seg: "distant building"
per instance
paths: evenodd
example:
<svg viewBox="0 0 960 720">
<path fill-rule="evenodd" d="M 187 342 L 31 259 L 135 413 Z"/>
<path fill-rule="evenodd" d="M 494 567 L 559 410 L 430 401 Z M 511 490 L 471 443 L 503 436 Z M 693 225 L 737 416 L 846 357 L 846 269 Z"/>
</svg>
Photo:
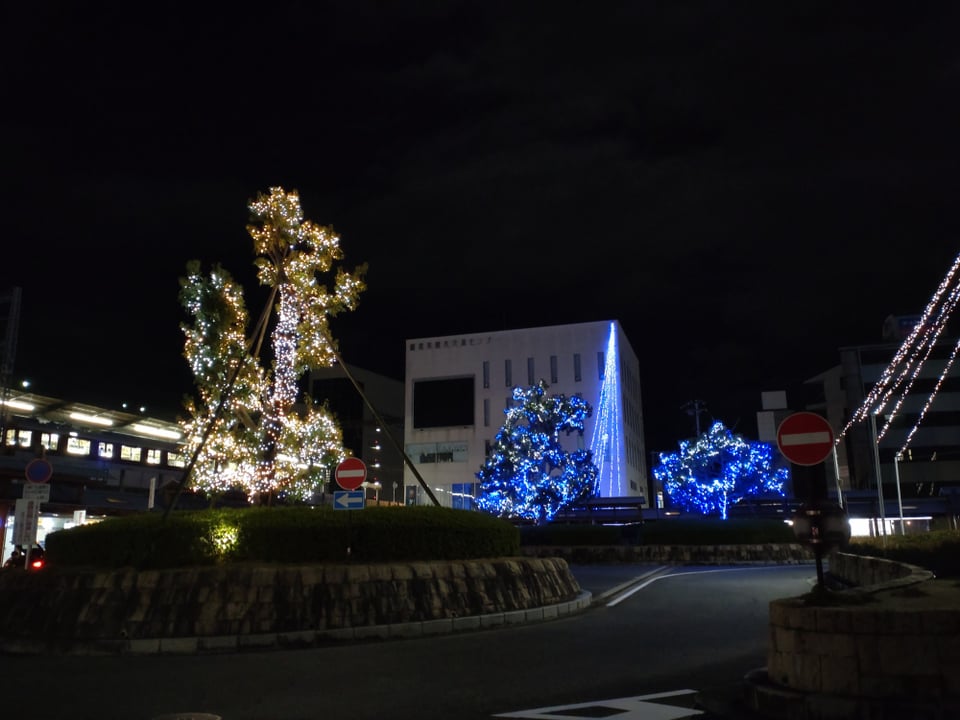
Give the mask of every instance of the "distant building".
<svg viewBox="0 0 960 720">
<path fill-rule="evenodd" d="M 471 508 L 480 488 L 476 474 L 483 465 L 504 419 L 504 410 L 512 404 L 512 389 L 547 382 L 549 394 L 581 395 L 594 409 L 582 437 L 560 438 L 572 450 L 579 445 L 593 450 L 593 461 L 600 470 L 599 497 L 640 497 L 648 507 L 648 485 L 638 358 L 617 321 L 592 322 L 492 332 L 409 339 L 406 343 L 404 447 L 413 467 L 404 467 L 404 497 L 406 504 L 431 504 L 430 492 L 442 506 Z"/>
<path fill-rule="evenodd" d="M 0 453 L 0 520 L 2 524 L 3 556 L 8 556 L 12 548 L 9 530 L 17 500 L 22 497 L 27 465 L 39 458 L 46 460 L 51 468 L 49 501 L 41 504 L 37 538 L 42 542 L 46 534 L 95 517 L 142 512 L 170 501 L 170 490 L 177 488 L 189 460 L 183 452 L 180 426 L 175 423 L 124 410 L 115 410 L 36 394 L 13 388 L 3 388 L 0 406 L 2 449 Z"/>
<path fill-rule="evenodd" d="M 308 375 L 309 394 L 315 403 L 327 402 L 341 429 L 345 448 L 363 461 L 367 467 L 366 498 L 370 500 L 400 501 L 403 478 L 403 456 L 400 449 L 403 438 L 404 385 L 402 381 L 349 365 L 346 369 L 359 388 L 353 384 L 341 365 L 332 367 L 311 369 Z M 327 495 L 341 489 L 331 477 L 323 490 Z"/>
<path fill-rule="evenodd" d="M 841 490 L 865 491 L 876 490 L 878 462 L 883 494 L 893 494 L 899 478 L 900 494 L 912 497 L 935 496 L 952 488 L 960 488 L 960 366 L 954 364 L 946 371 L 957 340 L 943 339 L 932 347 L 923 363 L 915 363 L 908 372 L 904 363 L 891 366 L 906 339 L 919 320 L 919 316 L 889 317 L 885 320 L 883 333 L 887 343 L 840 347 L 840 364 L 804 382 L 804 409 L 818 412 L 827 418 L 838 437 L 883 377 L 903 378 L 879 409 L 879 413 L 850 426 L 837 448 Z"/>
</svg>

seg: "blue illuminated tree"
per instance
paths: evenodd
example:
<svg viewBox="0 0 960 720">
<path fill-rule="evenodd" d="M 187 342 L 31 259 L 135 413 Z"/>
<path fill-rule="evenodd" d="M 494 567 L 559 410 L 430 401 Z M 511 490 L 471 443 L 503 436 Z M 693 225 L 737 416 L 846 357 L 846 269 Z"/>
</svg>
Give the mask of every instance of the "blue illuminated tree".
<svg viewBox="0 0 960 720">
<path fill-rule="evenodd" d="M 532 520 L 539 524 L 549 521 L 560 509 L 595 493 L 599 471 L 592 461 L 592 452 L 580 448 L 568 453 L 562 446 L 561 435 L 583 434 L 585 420 L 591 416 L 592 408 L 581 396 L 547 395 L 547 384 L 542 381 L 528 388 L 516 387 L 513 391 L 513 404 L 505 410 L 505 422 L 497 433 L 491 453 L 476 476 L 481 482 L 477 505 L 479 509 L 509 519 Z"/>
<path fill-rule="evenodd" d="M 661 484 L 672 505 L 686 511 L 727 518 L 728 507 L 749 496 L 766 495 L 784 495 L 784 486 L 789 477 L 789 468 L 781 463 L 771 444 L 762 442 L 749 442 L 734 434 L 719 422 L 715 422 L 708 431 L 695 439 L 680 442 L 678 453 L 660 453 L 660 465 L 653 469 L 654 476 Z"/>
</svg>

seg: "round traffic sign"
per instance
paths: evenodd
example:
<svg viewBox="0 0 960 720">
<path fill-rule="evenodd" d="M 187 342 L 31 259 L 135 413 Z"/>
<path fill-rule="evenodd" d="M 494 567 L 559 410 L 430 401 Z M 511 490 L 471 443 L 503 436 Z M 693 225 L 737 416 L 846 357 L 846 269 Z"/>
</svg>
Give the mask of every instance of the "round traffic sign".
<svg viewBox="0 0 960 720">
<path fill-rule="evenodd" d="M 27 463 L 25 470 L 25 477 L 27 481 L 37 483 L 45 483 L 49 481 L 52 476 L 53 469 L 51 463 L 45 459 L 41 458 L 36 458 Z"/>
<path fill-rule="evenodd" d="M 338 485 L 345 490 L 354 490 L 360 487 L 366 478 L 367 470 L 365 464 L 361 459 L 354 457 L 349 457 L 340 463 L 335 470 L 335 479 Z"/>
<path fill-rule="evenodd" d="M 798 465 L 809 466 L 816 465 L 822 462 L 828 457 L 834 446 L 834 433 L 828 421 L 816 413 L 803 411 L 792 414 L 782 421 L 777 432 L 777 444 L 782 454 L 791 462 Z"/>
</svg>

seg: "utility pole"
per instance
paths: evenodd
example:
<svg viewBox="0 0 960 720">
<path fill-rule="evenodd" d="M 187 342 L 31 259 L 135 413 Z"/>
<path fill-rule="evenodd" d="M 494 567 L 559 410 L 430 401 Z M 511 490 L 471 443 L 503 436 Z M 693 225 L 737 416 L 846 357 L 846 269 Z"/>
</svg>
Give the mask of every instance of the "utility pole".
<svg viewBox="0 0 960 720">
<path fill-rule="evenodd" d="M 7 307 L 6 318 L 2 318 L 3 322 L 3 335 L 0 347 L 0 447 L 5 447 L 7 426 L 9 419 L 7 402 L 9 398 L 9 387 L 14 365 L 19 324 L 21 297 L 21 287 L 12 287 L 9 291 L 0 296 L 0 309 Z"/>
<path fill-rule="evenodd" d="M 700 414 L 707 411 L 706 404 L 701 400 L 693 400 L 684 404 L 681 408 L 682 409 L 686 410 L 687 414 L 695 417 L 696 436 L 699 437 L 701 433 L 700 420 Z"/>
</svg>

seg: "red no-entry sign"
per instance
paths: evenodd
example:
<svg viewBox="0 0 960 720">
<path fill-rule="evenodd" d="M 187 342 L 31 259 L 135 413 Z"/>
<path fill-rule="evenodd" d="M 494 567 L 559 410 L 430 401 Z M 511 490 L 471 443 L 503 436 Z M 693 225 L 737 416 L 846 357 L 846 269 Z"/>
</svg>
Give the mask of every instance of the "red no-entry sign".
<svg viewBox="0 0 960 720">
<path fill-rule="evenodd" d="M 827 420 L 818 414 L 810 412 L 799 412 L 790 415 L 783 420 L 778 428 L 777 437 L 778 446 L 783 455 L 793 464 L 808 466 L 819 464 L 829 456 L 834 444 L 834 433 Z"/>
<path fill-rule="evenodd" d="M 351 457 L 346 459 L 338 465 L 335 471 L 335 479 L 338 485 L 345 490 L 354 490 L 360 487 L 366 478 L 367 470 L 364 462 L 360 458 Z"/>
</svg>

